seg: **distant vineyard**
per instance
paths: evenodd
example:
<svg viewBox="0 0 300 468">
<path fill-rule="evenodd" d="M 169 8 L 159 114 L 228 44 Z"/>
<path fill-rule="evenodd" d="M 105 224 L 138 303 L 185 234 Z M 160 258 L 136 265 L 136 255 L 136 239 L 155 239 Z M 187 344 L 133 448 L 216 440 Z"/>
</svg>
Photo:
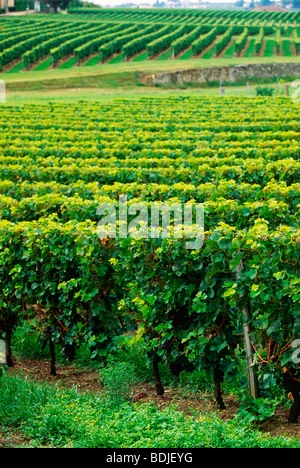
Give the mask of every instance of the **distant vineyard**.
<svg viewBox="0 0 300 468">
<path fill-rule="evenodd" d="M 69 15 L 53 16 L 28 16 L 21 18 L 0 18 L 0 68 L 1 72 L 35 69 L 44 69 L 61 66 L 65 68 L 77 65 L 89 65 L 113 61 L 157 59 L 176 59 L 244 56 L 267 55 L 297 56 L 300 52 L 299 26 L 300 12 L 260 12 L 197 10 L 154 10 L 79 9 L 71 10 Z"/>
</svg>

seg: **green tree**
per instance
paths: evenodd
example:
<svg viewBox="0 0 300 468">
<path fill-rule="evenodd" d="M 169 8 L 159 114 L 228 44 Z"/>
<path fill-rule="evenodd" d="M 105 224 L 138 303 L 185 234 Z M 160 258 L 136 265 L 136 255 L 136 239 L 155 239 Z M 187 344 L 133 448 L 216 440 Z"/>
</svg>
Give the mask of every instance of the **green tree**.
<svg viewBox="0 0 300 468">
<path fill-rule="evenodd" d="M 67 0 L 42 0 L 46 8 L 47 13 L 48 12 L 52 12 L 57 13 L 59 8 L 63 10 L 68 8 L 70 2 Z"/>
</svg>

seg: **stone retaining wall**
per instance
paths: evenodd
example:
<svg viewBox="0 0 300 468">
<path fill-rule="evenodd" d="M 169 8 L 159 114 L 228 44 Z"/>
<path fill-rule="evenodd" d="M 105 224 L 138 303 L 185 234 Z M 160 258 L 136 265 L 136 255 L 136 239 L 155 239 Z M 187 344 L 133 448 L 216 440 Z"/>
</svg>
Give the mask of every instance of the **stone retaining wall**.
<svg viewBox="0 0 300 468">
<path fill-rule="evenodd" d="M 291 77 L 300 78 L 300 62 L 298 63 L 284 63 L 262 64 L 244 64 L 232 66 L 210 67 L 196 69 L 184 70 L 173 72 L 163 72 L 150 76 L 148 80 L 154 84 L 162 85 L 175 84 L 193 83 L 224 82 L 235 83 L 249 79 L 249 80 L 257 78 L 268 78 L 279 77 L 277 78 Z"/>
</svg>

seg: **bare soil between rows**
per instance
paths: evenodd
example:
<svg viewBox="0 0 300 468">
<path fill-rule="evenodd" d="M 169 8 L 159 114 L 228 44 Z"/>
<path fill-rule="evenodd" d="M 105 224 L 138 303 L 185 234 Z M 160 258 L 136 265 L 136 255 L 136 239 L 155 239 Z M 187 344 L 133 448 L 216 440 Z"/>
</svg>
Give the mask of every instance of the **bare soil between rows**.
<svg viewBox="0 0 300 468">
<path fill-rule="evenodd" d="M 134 393 L 138 402 L 144 402 L 150 400 L 156 404 L 158 408 L 162 409 L 169 405 L 176 406 L 178 410 L 188 415 L 192 414 L 196 411 L 212 417 L 217 413 L 220 418 L 225 422 L 233 418 L 238 410 L 239 403 L 234 395 L 224 395 L 223 398 L 226 406 L 226 410 L 218 411 L 213 396 L 213 388 L 211 394 L 200 393 L 191 393 L 183 392 L 182 389 L 173 387 L 165 387 L 165 393 L 162 397 L 156 395 L 154 384 L 145 382 L 138 385 L 134 388 Z M 69 365 L 57 364 L 57 375 L 54 377 L 50 376 L 49 369 L 49 362 L 41 360 L 17 358 L 15 365 L 9 372 L 21 373 L 24 377 L 30 377 L 39 382 L 53 383 L 68 388 L 77 387 L 79 391 L 99 393 L 104 391 L 99 377 L 99 373 L 95 370 L 84 369 L 72 364 Z M 288 411 L 285 409 L 279 409 L 273 419 L 260 425 L 260 431 L 274 437 L 278 436 L 300 438 L 300 421 L 296 424 L 292 424 L 288 423 Z M 17 431 L 8 435 L 2 432 L 0 426 L 0 448 L 12 448 L 29 443 Z"/>
</svg>

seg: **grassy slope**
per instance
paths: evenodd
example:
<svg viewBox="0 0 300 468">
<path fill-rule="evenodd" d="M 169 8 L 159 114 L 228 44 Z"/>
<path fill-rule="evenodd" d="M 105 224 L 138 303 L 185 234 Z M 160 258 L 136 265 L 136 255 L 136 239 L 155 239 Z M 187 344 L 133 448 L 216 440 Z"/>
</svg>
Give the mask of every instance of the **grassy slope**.
<svg viewBox="0 0 300 468">
<path fill-rule="evenodd" d="M 145 62 L 124 62 L 113 64 L 106 64 L 87 67 L 75 67 L 64 69 L 58 69 L 41 71 L 37 71 L 0 74 L 0 79 L 5 81 L 8 90 L 23 91 L 29 90 L 89 87 L 108 88 L 120 86 L 136 85 L 139 81 L 139 74 L 149 74 L 195 68 L 235 65 L 251 63 L 277 63 L 298 62 L 300 57 L 254 57 L 250 58 L 246 57 L 238 58 L 230 58 L 203 60 L 196 59 L 180 60 L 144 61 Z"/>
<path fill-rule="evenodd" d="M 8 91 L 6 103 L 9 105 L 45 104 L 52 102 L 70 104 L 78 102 L 79 100 L 103 102 L 108 102 L 118 98 L 137 99 L 142 96 L 168 96 L 180 93 L 180 95 L 187 96 L 197 96 L 201 95 L 220 96 L 219 87 L 191 89 L 169 89 L 138 86 L 122 86 L 115 88 L 79 88 L 43 90 L 42 94 L 40 90 L 36 90 L 24 92 L 20 91 Z M 246 85 L 226 87 L 226 96 L 248 96 L 248 91 Z M 255 89 L 257 85 L 254 84 L 249 86 L 250 97 L 255 97 Z M 267 84 L 262 86 L 275 88 L 275 96 L 279 87 L 275 84 Z M 281 94 L 284 95 L 284 89 Z"/>
</svg>

